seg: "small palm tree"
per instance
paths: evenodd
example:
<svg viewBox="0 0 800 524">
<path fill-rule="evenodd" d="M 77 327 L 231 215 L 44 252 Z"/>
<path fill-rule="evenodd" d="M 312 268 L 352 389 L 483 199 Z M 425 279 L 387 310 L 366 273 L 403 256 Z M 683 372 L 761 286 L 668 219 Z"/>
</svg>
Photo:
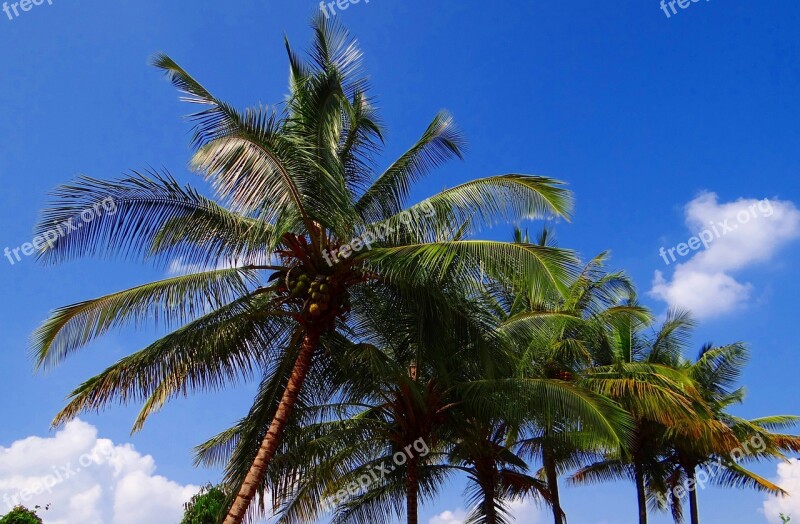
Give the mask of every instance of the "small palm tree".
<svg viewBox="0 0 800 524">
<path fill-rule="evenodd" d="M 217 524 L 224 514 L 226 509 L 225 504 L 228 498 L 223 488 L 209 484 L 201 488 L 200 492 L 193 496 L 184 506 L 184 516 L 180 524 Z"/>
<path fill-rule="evenodd" d="M 747 349 L 743 344 L 737 343 L 720 347 L 704 346 L 695 362 L 686 361 L 680 365 L 694 381 L 712 414 L 709 418 L 698 418 L 695 425 L 701 428 L 698 438 L 690 438 L 671 432 L 666 433 L 668 450 L 662 461 L 667 473 L 665 483 L 670 494 L 685 486 L 688 493 L 691 524 L 699 524 L 697 472 L 703 469 L 709 483 L 730 487 L 747 487 L 778 495 L 786 494 L 780 487 L 744 467 L 740 462 L 774 459 L 786 459 L 782 452 L 797 452 L 800 448 L 800 438 L 790 435 L 772 433 L 771 430 L 796 424 L 798 418 L 789 416 L 767 417 L 748 421 L 731 415 L 725 411 L 731 406 L 744 401 L 744 388 L 734 389 L 748 357 Z M 681 498 L 673 495 L 668 500 L 677 523 L 682 520 Z"/>
<path fill-rule="evenodd" d="M 441 317 L 427 324 L 421 313 L 409 314 L 391 307 L 393 300 L 375 303 L 375 308 L 359 322 L 361 343 L 344 342 L 334 355 L 344 363 L 332 367 L 332 382 L 341 386 L 330 404 L 298 406 L 298 423 L 288 428 L 285 440 L 273 464 L 271 488 L 280 524 L 314 520 L 327 510 L 335 510 L 332 522 L 390 522 L 392 513 L 399 517 L 404 513 L 408 523 L 417 523 L 419 501 L 432 495 L 448 472 L 445 465 L 447 442 L 452 442 L 453 428 L 462 426 L 455 378 L 474 360 L 467 357 L 480 333 L 475 331 L 460 344 L 445 339 L 450 330 L 428 342 L 429 332 L 441 327 Z M 212 464 L 231 450 L 225 446 L 237 438 L 236 449 L 257 447 L 259 441 L 247 428 L 251 420 L 243 420 L 241 425 L 216 437 L 200 448 L 200 460 Z M 436 351 L 436 347 L 457 348 L 450 352 Z M 442 359 L 434 365 L 429 362 L 434 355 Z M 355 492 L 348 489 L 361 485 Z"/>
<path fill-rule="evenodd" d="M 509 425 L 503 420 L 484 420 L 473 418 L 459 428 L 460 437 L 450 453 L 450 466 L 466 473 L 469 481 L 467 493 L 472 510 L 467 519 L 470 524 L 507 524 L 509 514 L 508 503 L 513 500 L 531 498 L 538 502 L 552 503 L 551 494 L 547 484 L 529 473 L 529 466 L 521 455 L 513 450 L 517 447 L 509 433 Z"/>
</svg>

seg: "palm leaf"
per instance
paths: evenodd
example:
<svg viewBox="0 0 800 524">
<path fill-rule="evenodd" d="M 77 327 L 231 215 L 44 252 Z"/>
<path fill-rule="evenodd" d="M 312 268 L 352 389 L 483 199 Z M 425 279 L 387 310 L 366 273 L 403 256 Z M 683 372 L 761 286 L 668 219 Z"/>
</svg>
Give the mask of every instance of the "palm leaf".
<svg viewBox="0 0 800 524">
<path fill-rule="evenodd" d="M 57 309 L 32 335 L 32 350 L 38 367 L 53 367 L 74 351 L 113 328 L 132 321 L 136 326 L 146 320 L 160 321 L 170 326 L 196 318 L 210 309 L 215 309 L 247 293 L 249 285 L 256 284 L 253 270 L 233 268 L 179 276 L 147 284 Z"/>
</svg>

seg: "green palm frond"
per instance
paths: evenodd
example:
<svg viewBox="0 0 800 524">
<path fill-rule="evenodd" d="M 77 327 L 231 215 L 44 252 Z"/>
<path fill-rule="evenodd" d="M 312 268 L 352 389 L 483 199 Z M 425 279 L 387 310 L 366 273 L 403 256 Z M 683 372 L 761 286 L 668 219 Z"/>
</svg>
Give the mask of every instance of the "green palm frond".
<svg viewBox="0 0 800 524">
<path fill-rule="evenodd" d="M 776 415 L 774 416 L 761 417 L 748 420 L 749 424 L 771 431 L 785 429 L 792 427 L 796 427 L 800 422 L 800 417 L 792 415 Z"/>
<path fill-rule="evenodd" d="M 38 367 L 52 367 L 76 350 L 111 329 L 126 323 L 139 324 L 147 320 L 171 326 L 196 318 L 206 312 L 220 307 L 246 294 L 250 286 L 255 285 L 254 271 L 242 268 L 231 268 L 186 275 L 166 279 L 57 309 L 37 330 L 32 337 L 32 351 Z"/>
<path fill-rule="evenodd" d="M 403 210 L 412 185 L 435 169 L 451 159 L 463 157 L 464 139 L 457 129 L 451 116 L 443 111 L 436 116 L 418 141 L 407 152 L 402 155 L 381 175 L 376 179 L 355 204 L 356 211 L 369 222 L 379 222 L 399 213 Z"/>
<path fill-rule="evenodd" d="M 725 463 L 724 469 L 718 471 L 716 475 L 710 476 L 713 483 L 724 487 L 742 489 L 750 489 L 775 495 L 788 495 L 781 487 L 766 479 L 750 471 L 733 461 Z"/>
<path fill-rule="evenodd" d="M 273 222 L 290 209 L 298 212 L 309 229 L 311 225 L 304 204 L 305 187 L 302 180 L 297 174 L 302 166 L 301 156 L 289 137 L 282 133 L 284 122 L 277 114 L 260 107 L 248 109 L 243 113 L 215 97 L 168 56 L 160 54 L 153 57 L 153 65 L 164 71 L 175 87 L 185 94 L 184 101 L 205 106 L 205 110 L 189 115 L 195 123 L 192 142 L 197 151 L 192 161 L 193 167 L 209 179 L 219 194 L 231 202 L 235 210 L 248 214 L 255 212 L 267 222 Z"/>
<path fill-rule="evenodd" d="M 655 334 L 653 339 L 649 345 L 648 361 L 654 363 L 664 363 L 670 365 L 677 366 L 691 341 L 692 331 L 696 324 L 689 311 L 673 309 L 667 312 L 667 317 L 661 327 Z"/>
<path fill-rule="evenodd" d="M 552 289 L 563 290 L 576 269 L 576 258 L 573 252 L 555 248 L 546 248 L 530 244 L 511 244 L 500 241 L 462 241 L 427 243 L 375 249 L 361 256 L 366 262 L 376 267 L 388 281 L 409 280 L 434 283 L 441 282 L 444 277 L 453 273 L 462 275 L 465 280 L 479 283 L 487 276 L 506 281 L 521 280 L 527 282 L 532 289 L 545 293 Z"/>
<path fill-rule="evenodd" d="M 134 426 L 134 431 L 140 430 L 147 416 L 161 408 L 168 399 L 195 391 L 217 390 L 228 384 L 250 376 L 278 351 L 285 342 L 289 320 L 282 316 L 264 316 L 265 299 L 257 295 L 249 295 L 207 314 L 158 340 L 144 349 L 122 359 L 98 375 L 87 381 L 70 394 L 70 401 L 54 420 L 55 425 L 61 424 L 83 412 L 100 410 L 116 400 L 122 404 L 146 402 Z"/>
<path fill-rule="evenodd" d="M 720 347 L 704 347 L 697 361 L 690 366 L 689 373 L 702 387 L 703 391 L 707 393 L 709 400 L 720 402 L 732 393 L 731 389 L 735 386 L 741 375 L 748 358 L 748 350 L 742 343 L 736 343 Z"/>
<path fill-rule="evenodd" d="M 212 268 L 222 264 L 231 262 L 235 265 L 268 263 L 284 231 L 279 231 L 271 225 L 230 212 L 217 206 L 212 212 L 195 212 L 189 215 L 167 221 L 154 237 L 151 250 L 153 255 L 165 260 L 176 261 L 194 267 Z"/>
<path fill-rule="evenodd" d="M 36 227 L 37 235 L 59 234 L 53 242 L 44 244 L 37 257 L 45 263 L 56 263 L 86 256 L 119 254 L 124 257 L 145 256 L 151 254 L 154 240 L 165 225 L 183 220 L 202 220 L 220 230 L 221 235 L 227 234 L 225 228 L 240 224 L 248 220 L 222 208 L 190 187 L 183 187 L 166 172 L 149 171 L 145 173 L 134 172 L 129 176 L 111 182 L 85 177 L 78 178 L 75 182 L 58 187 L 53 193 L 55 201 L 44 210 Z M 93 218 L 87 222 L 81 215 L 88 216 L 90 211 Z"/>
<path fill-rule="evenodd" d="M 584 386 L 597 393 L 614 399 L 638 418 L 642 417 L 669 426 L 682 422 L 693 420 L 697 413 L 697 394 L 690 379 L 678 371 L 663 366 L 636 363 L 623 366 L 590 369 L 583 381 Z"/>
<path fill-rule="evenodd" d="M 438 240 L 442 233 L 459 231 L 460 235 L 465 236 L 480 230 L 481 226 L 490 227 L 497 224 L 536 219 L 559 218 L 569 219 L 573 204 L 571 192 L 562 187 L 564 182 L 545 177 L 515 174 L 510 174 L 477 179 L 444 191 L 427 198 L 424 202 L 409 207 L 379 223 L 367 226 L 368 231 L 383 228 L 394 233 L 388 237 L 391 243 Z"/>
<path fill-rule="evenodd" d="M 592 432 L 596 442 L 595 449 L 625 446 L 631 442 L 634 422 L 625 410 L 609 399 L 565 381 L 528 378 L 473 382 L 464 385 L 466 397 L 472 399 L 477 409 L 518 424 L 533 420 L 538 427 L 551 427 L 562 424 Z"/>
<path fill-rule="evenodd" d="M 621 479 L 633 479 L 629 466 L 620 460 L 603 460 L 584 467 L 568 478 L 568 482 L 572 484 L 596 483 L 607 483 L 617 481 Z"/>
</svg>

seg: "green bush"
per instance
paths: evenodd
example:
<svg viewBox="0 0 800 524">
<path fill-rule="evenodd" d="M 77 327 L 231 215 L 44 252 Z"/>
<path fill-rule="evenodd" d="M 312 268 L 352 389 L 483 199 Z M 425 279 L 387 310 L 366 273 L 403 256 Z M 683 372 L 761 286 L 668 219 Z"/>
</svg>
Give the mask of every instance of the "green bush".
<svg viewBox="0 0 800 524">
<path fill-rule="evenodd" d="M 185 514 L 183 519 L 180 524 L 218 524 L 225 509 L 225 501 L 227 496 L 224 490 L 217 486 L 207 485 L 185 505 Z"/>
<path fill-rule="evenodd" d="M 22 506 L 16 506 L 11 512 L 0 518 L 0 524 L 43 524 L 43 522 L 34 511 L 29 510 Z"/>
</svg>

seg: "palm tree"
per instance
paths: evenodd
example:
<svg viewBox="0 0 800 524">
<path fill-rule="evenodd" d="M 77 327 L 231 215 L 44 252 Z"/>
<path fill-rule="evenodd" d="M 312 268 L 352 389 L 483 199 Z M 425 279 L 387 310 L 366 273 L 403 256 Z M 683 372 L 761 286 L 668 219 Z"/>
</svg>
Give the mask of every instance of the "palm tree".
<svg viewBox="0 0 800 524">
<path fill-rule="evenodd" d="M 450 466 L 466 473 L 469 481 L 467 493 L 473 509 L 466 520 L 471 524 L 506 524 L 509 516 L 508 502 L 518 499 L 530 498 L 552 504 L 551 494 L 546 483 L 529 474 L 529 466 L 521 455 L 513 450 L 518 446 L 512 440 L 507 422 L 502 420 L 482 420 L 478 418 L 469 418 L 467 423 L 459 427 L 459 438 L 450 453 Z"/>
<path fill-rule="evenodd" d="M 407 206 L 412 185 L 447 160 L 461 157 L 463 141 L 447 113 L 437 115 L 418 141 L 376 178 L 373 174 L 374 157 L 383 134 L 359 71 L 360 51 L 344 30 L 320 16 L 315 22 L 309 62 L 301 60 L 287 43 L 291 74 L 289 98 L 278 111 L 255 107 L 241 112 L 217 98 L 166 55 L 154 60 L 189 102 L 203 107 L 194 115 L 192 167 L 212 184 L 219 203 L 179 184 L 167 174 L 136 174 L 113 182 L 84 178 L 60 188 L 37 228 L 45 232 L 110 198 L 118 212 L 104 215 L 41 249 L 40 258 L 53 263 L 91 254 L 141 256 L 197 264 L 204 269 L 57 309 L 33 336 L 33 347 L 39 367 L 50 367 L 111 328 L 152 318 L 179 328 L 79 386 L 54 421 L 58 424 L 85 410 L 99 410 L 114 400 L 145 402 L 134 429 L 170 399 L 196 390 L 216 389 L 280 363 L 285 372 L 268 388 L 280 398 L 224 523 L 241 523 L 262 484 L 324 337 L 346 325 L 351 308 L 368 306 L 350 301 L 360 286 L 388 286 L 408 299 L 430 301 L 443 275 L 459 273 L 466 286 L 483 270 L 499 279 L 518 274 L 542 287 L 558 286 L 569 276 L 575 257 L 564 250 L 499 242 L 443 239 L 443 233 L 457 230 L 469 235 L 482 224 L 550 215 L 567 216 L 571 197 L 557 180 L 514 174 L 483 178 L 443 191 L 420 204 Z M 294 360 L 288 371 L 284 365 L 290 355 Z"/>
<path fill-rule="evenodd" d="M 683 434 L 698 431 L 692 423 L 700 417 L 708 417 L 708 411 L 690 377 L 673 366 L 688 343 L 693 322 L 686 312 L 671 311 L 658 331 L 649 336 L 645 332 L 650 320 L 631 310 L 630 314 L 615 315 L 609 322 L 598 343 L 594 345 L 594 366 L 587 371 L 581 382 L 585 387 L 617 401 L 635 418 L 636 426 L 633 442 L 629 448 L 582 468 L 571 477 L 571 482 L 579 483 L 624 478 L 632 479 L 636 487 L 639 524 L 646 524 L 648 499 L 652 500 L 653 494 L 665 491 L 663 484 L 663 469 L 659 459 L 663 451 L 664 432 L 668 429 Z"/>
<path fill-rule="evenodd" d="M 281 497 L 285 500 L 279 522 L 296 522 L 315 518 L 323 508 L 318 501 L 335 499 L 335 512 L 332 523 L 367 523 L 392 522 L 391 513 L 399 516 L 405 513 L 408 524 L 417 524 L 419 502 L 434 493 L 446 476 L 446 471 L 442 466 L 442 443 L 456 404 L 452 400 L 446 377 L 438 374 L 435 379 L 429 371 L 415 361 L 404 364 L 387 358 L 388 354 L 377 348 L 363 345 L 350 355 L 351 372 L 356 371 L 363 380 L 352 380 L 341 401 L 325 407 L 326 411 L 350 415 L 306 426 L 300 434 L 306 438 L 296 439 L 281 458 L 287 470 L 275 472 L 283 479 L 298 479 L 285 483 Z M 358 485 L 362 478 L 371 479 L 356 493 L 345 493 L 348 486 Z"/>
<path fill-rule="evenodd" d="M 665 483 L 673 495 L 667 500 L 677 523 L 682 520 L 681 497 L 675 494 L 682 489 L 688 492 L 691 524 L 699 524 L 699 513 L 697 495 L 698 471 L 703 470 L 708 482 L 729 487 L 748 487 L 774 494 L 786 494 L 780 487 L 743 467 L 739 462 L 743 460 L 786 459 L 782 452 L 797 452 L 800 448 L 800 438 L 790 435 L 772 433 L 771 429 L 794 425 L 799 418 L 788 416 L 767 417 L 749 421 L 730 415 L 725 411 L 731 406 L 744 401 L 744 388 L 734 389 L 749 355 L 746 348 L 741 342 L 721 347 L 704 346 L 695 362 L 686 361 L 680 365 L 696 383 L 702 397 L 711 410 L 712 416 L 708 419 L 699 418 L 696 424 L 705 426 L 700 438 L 687 438 L 672 432 L 667 433 L 669 449 L 662 461 L 667 472 Z"/>
<path fill-rule="evenodd" d="M 482 371 L 477 354 L 485 344 L 481 339 L 492 332 L 481 333 L 480 318 L 471 319 L 475 329 L 467 336 L 462 336 L 450 329 L 445 329 L 440 316 L 426 315 L 423 306 L 417 311 L 398 311 L 389 297 L 379 301 L 370 301 L 377 307 L 358 313 L 359 343 L 340 340 L 343 346 L 330 353 L 342 363 L 330 367 L 331 382 L 340 386 L 330 403 L 298 406 L 298 423 L 289 428 L 271 471 L 273 503 L 279 510 L 278 522 L 289 523 L 315 520 L 327 509 L 335 509 L 334 522 L 389 522 L 392 512 L 399 517 L 405 512 L 408 523 L 417 523 L 418 502 L 432 495 L 451 469 L 444 462 L 454 439 L 453 432 L 463 426 L 464 403 L 457 396 L 466 372 Z M 259 439 L 249 428 L 257 414 L 253 413 L 239 424 L 199 447 L 199 459 L 203 464 L 240 463 L 235 450 L 257 447 Z M 228 477 L 236 485 L 244 470 L 240 468 Z M 356 492 L 348 493 L 348 489 L 365 479 L 367 484 Z M 477 308 L 464 309 L 466 314 L 474 314 Z"/>
<path fill-rule="evenodd" d="M 634 295 L 633 286 L 624 274 L 607 272 L 603 266 L 608 254 L 602 253 L 588 262 L 575 280 L 569 282 L 564 293 L 538 294 L 521 281 L 500 301 L 507 306 L 497 308 L 502 318 L 504 330 L 521 336 L 516 373 L 527 378 L 547 382 L 583 400 L 583 409 L 595 410 L 604 415 L 594 427 L 587 423 L 586 413 L 570 412 L 556 418 L 550 408 L 529 413 L 525 436 L 518 444 L 527 456 L 538 456 L 543 464 L 541 474 L 546 480 L 555 524 L 561 524 L 567 520 L 559 499 L 558 472 L 577 466 L 596 453 L 625 445 L 633 425 L 633 421 L 604 398 L 582 389 L 574 382 L 581 372 L 590 365 L 595 332 L 619 314 L 648 316 L 642 308 L 622 305 L 620 301 Z M 538 238 L 537 245 L 555 247 L 553 233 L 545 227 Z M 529 238 L 518 229 L 515 233 L 515 242 L 527 243 Z"/>
</svg>

